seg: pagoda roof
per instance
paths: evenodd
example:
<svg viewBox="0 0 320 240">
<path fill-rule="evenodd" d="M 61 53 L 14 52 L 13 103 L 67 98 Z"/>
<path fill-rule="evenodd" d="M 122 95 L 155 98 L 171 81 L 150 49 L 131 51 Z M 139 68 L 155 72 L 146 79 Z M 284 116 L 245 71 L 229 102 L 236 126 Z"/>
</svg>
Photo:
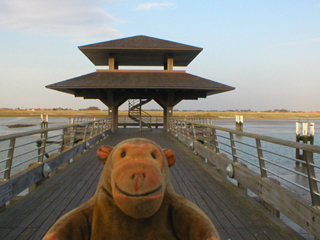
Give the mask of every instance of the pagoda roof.
<svg viewBox="0 0 320 240">
<path fill-rule="evenodd" d="M 102 42 L 98 43 L 81 46 L 79 48 L 89 59 L 95 66 L 105 66 L 109 65 L 109 57 L 114 57 L 119 66 L 163 66 L 169 55 L 173 57 L 175 66 L 187 66 L 202 50 L 202 48 L 165 40 L 141 35 L 137 36 Z"/>
<path fill-rule="evenodd" d="M 200 97 L 204 98 L 210 95 L 232 90 L 235 88 L 233 87 L 193 75 L 189 74 L 184 71 L 144 71 L 118 70 L 112 71 L 108 70 L 104 71 L 98 71 L 74 78 L 56 83 L 46 86 L 48 88 L 71 94 L 73 94 L 78 97 L 91 98 L 99 99 L 103 95 L 105 90 L 117 91 L 121 94 L 125 94 L 130 98 L 150 96 L 153 96 L 154 92 L 173 90 L 173 91 L 178 92 L 183 99 L 197 99 Z"/>
</svg>

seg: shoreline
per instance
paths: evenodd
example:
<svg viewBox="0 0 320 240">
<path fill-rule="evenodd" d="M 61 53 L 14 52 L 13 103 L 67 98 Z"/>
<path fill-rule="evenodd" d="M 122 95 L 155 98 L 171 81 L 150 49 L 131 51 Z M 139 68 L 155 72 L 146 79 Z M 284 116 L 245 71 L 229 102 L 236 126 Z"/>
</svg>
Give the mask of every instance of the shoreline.
<svg viewBox="0 0 320 240">
<path fill-rule="evenodd" d="M 177 110 L 173 112 L 174 117 L 194 117 L 215 118 L 219 119 L 224 118 L 235 118 L 236 115 L 241 115 L 245 118 L 262 119 L 301 119 L 305 120 L 310 119 L 320 119 L 320 112 L 237 112 L 229 111 L 231 112 L 223 111 L 225 112 L 211 111 L 177 111 Z M 98 110 L 39 110 L 35 111 L 17 110 L 0 110 L 0 117 L 39 117 L 43 114 L 44 115 L 49 115 L 49 117 L 82 117 L 86 116 L 99 117 L 108 117 L 108 111 Z M 152 117 L 162 117 L 164 112 L 160 111 L 151 111 L 146 110 L 145 112 L 149 113 Z M 119 117 L 127 116 L 127 111 L 119 111 Z"/>
</svg>

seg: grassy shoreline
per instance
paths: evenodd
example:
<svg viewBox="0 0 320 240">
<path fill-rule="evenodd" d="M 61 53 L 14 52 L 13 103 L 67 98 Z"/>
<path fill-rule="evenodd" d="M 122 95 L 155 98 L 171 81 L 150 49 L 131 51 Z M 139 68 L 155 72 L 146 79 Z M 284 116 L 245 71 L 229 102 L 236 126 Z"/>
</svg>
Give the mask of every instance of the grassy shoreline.
<svg viewBox="0 0 320 240">
<path fill-rule="evenodd" d="M 221 118 L 233 118 L 237 115 L 242 115 L 246 118 L 267 119 L 320 119 L 320 112 L 228 112 L 206 111 L 174 111 L 173 113 L 175 117 L 198 117 Z M 45 115 L 49 115 L 49 117 L 79 117 L 83 116 L 102 117 L 108 117 L 108 111 L 89 110 L 91 111 L 84 110 L 80 111 L 74 110 L 39 110 L 35 111 L 17 110 L 0 110 L 0 117 L 40 117 L 41 114 Z M 145 111 L 154 117 L 159 117 L 163 116 L 163 111 Z M 127 111 L 119 111 L 119 116 L 127 116 Z"/>
</svg>

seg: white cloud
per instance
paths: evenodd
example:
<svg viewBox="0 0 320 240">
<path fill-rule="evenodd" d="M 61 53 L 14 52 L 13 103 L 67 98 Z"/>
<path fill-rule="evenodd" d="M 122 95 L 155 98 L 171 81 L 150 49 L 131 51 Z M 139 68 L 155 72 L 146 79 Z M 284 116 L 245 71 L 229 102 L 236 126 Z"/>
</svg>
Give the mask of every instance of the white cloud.
<svg viewBox="0 0 320 240">
<path fill-rule="evenodd" d="M 314 42 L 320 42 L 320 38 L 313 38 L 311 39 L 306 40 L 291 42 L 287 42 L 282 44 L 282 45 L 287 46 L 293 46 L 302 44 L 306 44 Z"/>
<path fill-rule="evenodd" d="M 318 38 L 316 38 L 310 39 L 310 42 L 320 42 L 320 37 Z"/>
<path fill-rule="evenodd" d="M 80 37 L 86 37 L 93 38 L 98 37 L 111 38 L 120 36 L 119 32 L 113 27 L 119 22 L 115 17 L 108 13 L 100 6 L 103 1 L 97 0 L 63 1 L 50 0 L 0 0 L 0 30 L 19 31 L 27 32 Z"/>
<path fill-rule="evenodd" d="M 146 3 L 141 4 L 135 9 L 138 10 L 147 10 L 155 8 L 166 7 L 174 5 L 172 2 L 148 2 Z"/>
</svg>

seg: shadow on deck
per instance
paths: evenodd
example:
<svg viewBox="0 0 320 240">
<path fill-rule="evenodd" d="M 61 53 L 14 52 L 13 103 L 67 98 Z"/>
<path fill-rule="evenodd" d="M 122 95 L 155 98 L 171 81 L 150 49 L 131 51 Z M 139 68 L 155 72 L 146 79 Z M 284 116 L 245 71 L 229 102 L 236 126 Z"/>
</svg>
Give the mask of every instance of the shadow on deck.
<svg viewBox="0 0 320 240">
<path fill-rule="evenodd" d="M 11 206 L 4 212 L 0 214 L 0 233 L 1 239 L 40 239 L 57 219 L 67 212 L 87 201 L 94 193 L 103 166 L 96 158 L 96 149 L 103 144 L 114 145 L 125 139 L 135 137 L 144 137 L 156 142 L 162 147 L 173 149 L 177 156 L 177 163 L 171 169 L 170 179 L 176 192 L 195 203 L 207 214 L 217 228 L 222 239 L 245 240 L 257 239 L 261 240 L 290 239 L 303 239 L 302 237 L 275 217 L 253 200 L 232 184 L 222 180 L 220 175 L 210 163 L 205 163 L 201 158 L 193 154 L 183 145 L 163 130 L 141 131 L 126 129 L 112 134 L 84 154 L 54 176 L 45 182 L 17 203 Z"/>
</svg>

